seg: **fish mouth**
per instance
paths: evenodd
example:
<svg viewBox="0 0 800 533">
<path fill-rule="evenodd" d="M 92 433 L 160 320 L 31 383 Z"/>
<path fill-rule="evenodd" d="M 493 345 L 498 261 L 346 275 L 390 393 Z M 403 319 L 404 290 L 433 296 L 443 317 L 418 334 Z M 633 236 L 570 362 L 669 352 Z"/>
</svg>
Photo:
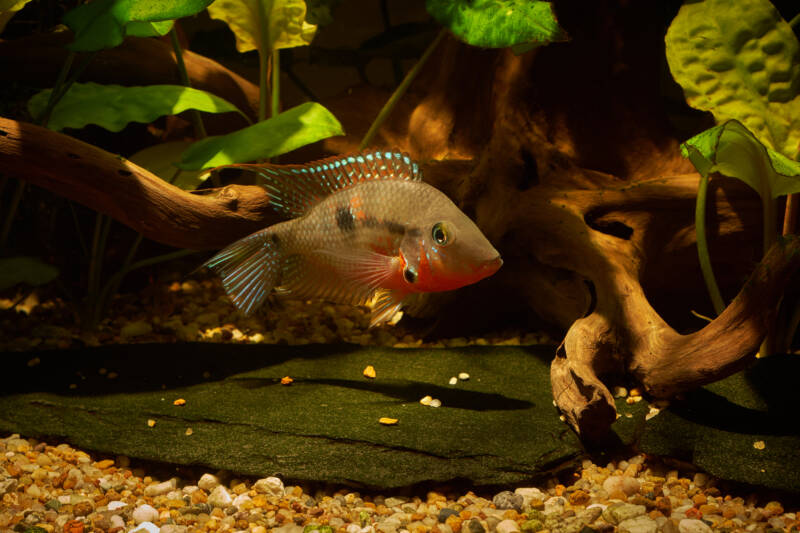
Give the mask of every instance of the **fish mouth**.
<svg viewBox="0 0 800 533">
<path fill-rule="evenodd" d="M 499 254 L 497 256 L 484 263 L 481 268 L 482 272 L 487 276 L 492 274 L 496 272 L 503 265 L 503 261 Z"/>
</svg>

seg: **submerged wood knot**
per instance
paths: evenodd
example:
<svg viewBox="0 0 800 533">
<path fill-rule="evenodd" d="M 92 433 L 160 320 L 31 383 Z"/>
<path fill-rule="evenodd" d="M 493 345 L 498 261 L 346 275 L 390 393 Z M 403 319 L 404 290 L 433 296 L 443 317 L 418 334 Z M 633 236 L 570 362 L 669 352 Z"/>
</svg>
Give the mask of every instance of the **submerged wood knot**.
<svg viewBox="0 0 800 533">
<path fill-rule="evenodd" d="M 232 210 L 236 210 L 238 207 L 239 193 L 235 187 L 228 185 L 219 190 L 216 195 L 217 199 L 228 209 Z"/>
</svg>

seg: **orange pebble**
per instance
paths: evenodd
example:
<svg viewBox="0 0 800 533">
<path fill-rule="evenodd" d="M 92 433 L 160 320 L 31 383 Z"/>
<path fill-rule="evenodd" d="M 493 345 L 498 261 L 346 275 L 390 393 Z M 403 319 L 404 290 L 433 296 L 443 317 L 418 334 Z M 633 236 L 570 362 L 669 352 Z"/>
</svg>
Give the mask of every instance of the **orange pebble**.
<svg viewBox="0 0 800 533">
<path fill-rule="evenodd" d="M 700 511 L 699 509 L 692 507 L 687 510 L 685 514 L 687 518 L 701 519 L 703 515 Z"/>
<path fill-rule="evenodd" d="M 83 533 L 84 529 L 84 523 L 80 520 L 71 520 L 66 522 L 63 529 L 64 533 Z"/>
<path fill-rule="evenodd" d="M 178 406 L 182 406 L 186 404 L 186 400 L 182 398 L 179 398 L 173 401 L 173 405 Z"/>
<path fill-rule="evenodd" d="M 281 378 L 281 384 L 284 385 L 290 385 L 294 380 L 288 375 Z"/>
</svg>

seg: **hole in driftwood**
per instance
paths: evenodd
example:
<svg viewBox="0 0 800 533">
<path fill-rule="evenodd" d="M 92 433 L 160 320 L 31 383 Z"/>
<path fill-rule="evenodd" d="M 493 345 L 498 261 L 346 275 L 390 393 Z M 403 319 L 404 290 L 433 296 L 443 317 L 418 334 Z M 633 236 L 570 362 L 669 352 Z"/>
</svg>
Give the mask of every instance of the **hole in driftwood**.
<svg viewBox="0 0 800 533">
<path fill-rule="evenodd" d="M 602 233 L 610 235 L 625 240 L 629 240 L 633 234 L 633 228 L 622 222 L 614 220 L 606 220 L 590 212 L 584 215 L 584 220 L 587 225 L 593 229 Z"/>
<path fill-rule="evenodd" d="M 4 131 L 5 130 L 0 130 L 0 136 L 2 136 L 4 137 L 9 135 L 8 132 Z"/>
<path fill-rule="evenodd" d="M 122 176 L 123 176 L 127 177 L 132 175 L 132 172 L 122 169 L 120 169 L 116 172 Z"/>
<path fill-rule="evenodd" d="M 587 279 L 584 282 L 589 292 L 590 300 L 588 308 L 586 312 L 583 316 L 586 317 L 592 314 L 596 308 L 597 302 L 597 295 L 596 288 L 593 282 Z"/>
<path fill-rule="evenodd" d="M 521 156 L 523 164 L 520 175 L 517 177 L 516 184 L 517 187 L 521 192 L 539 184 L 539 176 L 537 163 L 535 158 L 529 150 L 523 149 L 521 152 Z"/>
</svg>

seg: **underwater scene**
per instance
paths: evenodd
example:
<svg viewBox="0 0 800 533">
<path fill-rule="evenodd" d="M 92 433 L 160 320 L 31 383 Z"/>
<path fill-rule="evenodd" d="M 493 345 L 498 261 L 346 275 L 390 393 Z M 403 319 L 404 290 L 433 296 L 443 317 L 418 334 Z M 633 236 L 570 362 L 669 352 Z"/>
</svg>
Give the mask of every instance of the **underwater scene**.
<svg viewBox="0 0 800 533">
<path fill-rule="evenodd" d="M 796 394 L 800 365 L 800 2 L 773 0 L 0 0 L 0 533 L 268 533 L 675 533 L 800 531 L 800 413 Z"/>
</svg>

